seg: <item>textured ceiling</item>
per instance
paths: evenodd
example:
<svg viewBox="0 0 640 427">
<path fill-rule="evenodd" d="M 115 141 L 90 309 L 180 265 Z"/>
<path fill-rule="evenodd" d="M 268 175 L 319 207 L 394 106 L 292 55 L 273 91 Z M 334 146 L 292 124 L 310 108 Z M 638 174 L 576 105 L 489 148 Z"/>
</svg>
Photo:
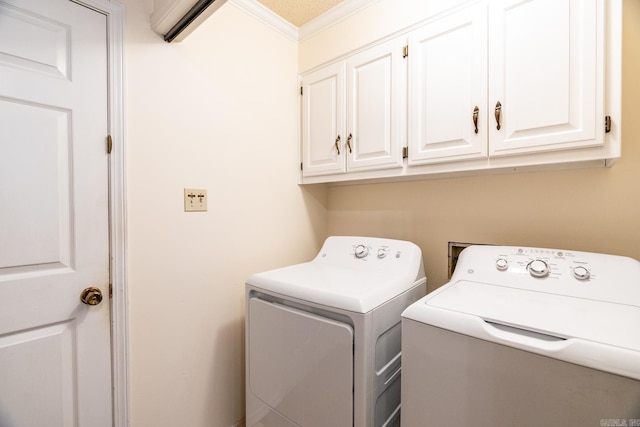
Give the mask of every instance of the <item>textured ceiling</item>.
<svg viewBox="0 0 640 427">
<path fill-rule="evenodd" d="M 257 0 L 262 4 L 280 16 L 294 25 L 299 27 L 327 11 L 336 5 L 342 2 L 342 0 Z"/>
</svg>

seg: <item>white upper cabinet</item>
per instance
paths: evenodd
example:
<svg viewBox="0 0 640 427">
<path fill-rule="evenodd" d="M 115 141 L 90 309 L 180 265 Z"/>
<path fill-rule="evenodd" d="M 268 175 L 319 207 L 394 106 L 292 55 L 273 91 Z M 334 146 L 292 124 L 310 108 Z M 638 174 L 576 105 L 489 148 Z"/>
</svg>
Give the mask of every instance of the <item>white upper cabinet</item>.
<svg viewBox="0 0 640 427">
<path fill-rule="evenodd" d="M 603 95 L 604 73 L 603 49 L 604 37 L 604 9 L 602 1 L 566 0 L 503 0 L 490 2 L 489 31 L 489 107 L 494 118 L 490 123 L 490 156 L 501 156 L 600 145 L 604 144 L 604 99 Z"/>
<path fill-rule="evenodd" d="M 402 58 L 405 39 L 397 39 L 371 48 L 346 59 L 347 77 L 347 138 L 346 143 L 347 171 L 353 171 L 390 168 L 401 168 L 403 163 L 402 155 L 403 137 L 402 121 L 405 116 L 403 106 L 406 102 L 406 73 Z"/>
<path fill-rule="evenodd" d="M 440 7 L 436 14 L 402 32 L 302 77 L 304 92 L 302 104 L 302 183 L 429 176 L 487 171 L 513 171 L 545 167 L 610 166 L 621 154 L 621 0 L 482 0 L 451 4 L 434 0 Z M 408 47 L 408 58 L 403 55 L 405 43 Z"/>
<path fill-rule="evenodd" d="M 345 127 L 345 90 L 344 86 L 345 74 L 345 64 L 341 62 L 326 67 L 304 76 L 302 88 L 302 164 L 303 176 L 311 176 L 344 173 L 346 169 L 344 149 Z"/>
<path fill-rule="evenodd" d="M 351 56 L 342 61 L 327 66 L 302 76 L 302 111 L 301 115 L 302 137 L 302 177 L 309 177 L 392 168 L 403 168 L 402 151 L 405 131 L 403 127 L 406 101 L 406 70 L 403 59 L 403 40 L 394 39 Z"/>
<path fill-rule="evenodd" d="M 488 153 L 486 120 L 487 114 L 487 7 L 483 2 L 437 20 L 409 33 L 409 148 L 408 158 L 409 165 L 416 165 L 467 159 L 486 158 Z"/>
</svg>

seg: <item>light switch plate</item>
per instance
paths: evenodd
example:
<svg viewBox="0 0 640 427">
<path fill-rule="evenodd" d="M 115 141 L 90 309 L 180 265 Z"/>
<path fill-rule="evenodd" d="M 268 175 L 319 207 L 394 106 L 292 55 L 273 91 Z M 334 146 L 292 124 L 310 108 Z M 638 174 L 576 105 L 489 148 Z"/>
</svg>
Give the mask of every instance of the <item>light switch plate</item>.
<svg viewBox="0 0 640 427">
<path fill-rule="evenodd" d="M 184 188 L 184 208 L 185 212 L 207 211 L 207 189 Z"/>
</svg>

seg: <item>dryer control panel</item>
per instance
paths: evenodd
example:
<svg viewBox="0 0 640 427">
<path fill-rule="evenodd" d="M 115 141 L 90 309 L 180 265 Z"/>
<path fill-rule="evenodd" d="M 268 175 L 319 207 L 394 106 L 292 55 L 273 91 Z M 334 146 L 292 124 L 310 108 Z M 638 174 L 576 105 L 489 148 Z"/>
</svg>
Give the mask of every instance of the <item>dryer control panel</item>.
<svg viewBox="0 0 640 427">
<path fill-rule="evenodd" d="M 396 246 L 387 242 L 376 242 L 378 243 L 370 244 L 360 243 L 355 245 L 353 249 L 353 255 L 358 259 L 365 259 L 368 257 L 382 259 L 386 257 L 390 254 L 396 258 L 401 258 L 403 253 L 402 248 Z"/>
<path fill-rule="evenodd" d="M 356 268 L 371 269 L 376 265 L 383 268 L 395 269 L 394 265 L 406 263 L 413 264 L 417 260 L 421 263 L 422 252 L 413 242 L 381 238 L 347 236 L 332 236 L 327 239 L 315 260 L 326 264 L 348 266 L 352 269 L 354 262 L 360 262 L 361 266 Z"/>
</svg>

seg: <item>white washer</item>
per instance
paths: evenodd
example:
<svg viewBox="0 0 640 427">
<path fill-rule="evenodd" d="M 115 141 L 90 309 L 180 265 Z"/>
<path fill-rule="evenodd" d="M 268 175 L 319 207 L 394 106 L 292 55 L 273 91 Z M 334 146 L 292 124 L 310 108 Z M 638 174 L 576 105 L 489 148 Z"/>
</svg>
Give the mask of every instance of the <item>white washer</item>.
<svg viewBox="0 0 640 427">
<path fill-rule="evenodd" d="M 246 282 L 246 426 L 251 427 L 287 427 L 292 426 L 315 427 L 391 427 L 400 425 L 401 312 L 427 293 L 421 250 L 411 242 L 377 238 L 340 236 L 327 238 L 317 257 L 309 262 L 253 275 Z"/>
<path fill-rule="evenodd" d="M 521 247 L 471 246 L 462 252 L 450 282 L 409 307 L 402 315 L 403 380 L 402 385 L 403 427 L 425 426 L 563 426 L 640 425 L 640 263 L 630 258 L 592 253 Z"/>
</svg>

